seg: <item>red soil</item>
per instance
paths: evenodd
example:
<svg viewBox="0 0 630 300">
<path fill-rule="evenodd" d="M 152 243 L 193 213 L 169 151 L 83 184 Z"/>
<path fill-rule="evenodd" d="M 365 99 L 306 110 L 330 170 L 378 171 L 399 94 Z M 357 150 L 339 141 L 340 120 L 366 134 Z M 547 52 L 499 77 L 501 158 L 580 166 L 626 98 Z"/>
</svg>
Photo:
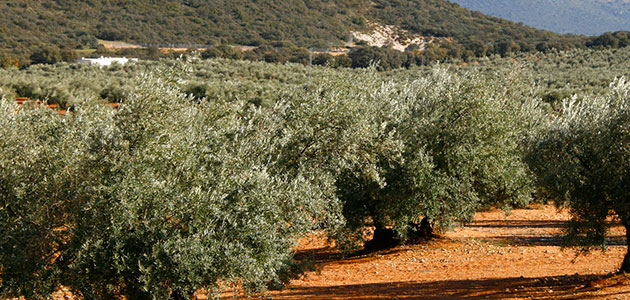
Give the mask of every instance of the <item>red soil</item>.
<svg viewBox="0 0 630 300">
<path fill-rule="evenodd" d="M 550 206 L 535 206 L 528 209 L 516 209 L 507 217 L 503 211 L 495 210 L 478 213 L 472 223 L 425 244 L 405 246 L 364 256 L 344 258 L 321 237 L 314 236 L 304 239 L 298 248 L 298 256 L 319 262 L 319 270 L 307 273 L 282 290 L 251 297 L 258 298 L 284 300 L 364 299 L 368 300 L 385 299 L 417 300 L 426 299 L 463 299 L 470 300 L 493 299 L 573 299 L 630 299 L 630 275 L 613 275 L 622 262 L 626 249 L 624 228 L 616 225 L 611 231 L 611 244 L 607 252 L 597 251 L 578 256 L 576 250 L 561 249 L 561 234 L 569 215 L 564 211 L 558 211 Z M 68 291 L 63 289 L 54 294 L 54 299 L 74 299 Z M 246 299 L 241 295 L 236 296 L 228 291 L 221 296 L 225 299 Z M 196 299 L 208 299 L 201 292 Z"/>
<path fill-rule="evenodd" d="M 579 252 L 571 249 L 561 249 L 561 232 L 568 218 L 567 212 L 557 210 L 550 206 L 538 206 L 527 209 L 514 209 L 510 215 L 496 209 L 478 213 L 472 223 L 425 244 L 405 246 L 365 256 L 343 258 L 321 238 L 312 237 L 303 241 L 298 254 L 315 260 L 321 264 L 318 271 L 307 273 L 300 279 L 291 281 L 290 285 L 282 291 L 274 291 L 262 296 L 268 299 L 482 299 L 630 299 L 630 277 L 622 275 L 612 276 L 622 262 L 626 250 L 624 228 L 616 225 L 612 231 L 611 244 L 607 252 L 597 251 L 578 256 Z M 226 293 L 224 298 L 229 299 L 233 297 Z"/>
</svg>

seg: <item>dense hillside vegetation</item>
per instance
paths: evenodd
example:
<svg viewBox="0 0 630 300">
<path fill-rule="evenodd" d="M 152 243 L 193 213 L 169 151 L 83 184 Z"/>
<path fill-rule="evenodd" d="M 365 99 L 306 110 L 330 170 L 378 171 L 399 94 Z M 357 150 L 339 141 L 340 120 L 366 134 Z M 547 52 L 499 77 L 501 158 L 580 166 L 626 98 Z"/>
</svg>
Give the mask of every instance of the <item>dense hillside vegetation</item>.
<svg viewBox="0 0 630 300">
<path fill-rule="evenodd" d="M 535 0 L 452 0 L 451 1 L 469 9 L 479 11 L 489 15 L 527 24 L 527 25 L 560 33 L 599 35 L 605 32 L 626 31 L 630 30 L 630 1 L 624 0 Z"/>
<path fill-rule="evenodd" d="M 494 53 L 505 54 L 511 52 L 545 50 L 551 48 L 564 49 L 586 46 L 589 41 L 585 37 L 565 36 L 536 29 L 468 10 L 444 0 L 405 0 L 387 1 L 383 0 L 289 1 L 197 1 L 193 0 L 127 1 L 72 1 L 5 1 L 0 4 L 0 65 L 39 63 L 73 59 L 69 50 L 98 47 L 97 39 L 112 40 L 149 44 L 217 45 L 222 44 L 281 47 L 314 47 L 325 48 L 345 45 L 351 31 L 369 32 L 372 24 L 394 25 L 404 32 L 432 37 L 444 37 L 439 46 L 429 49 L 428 60 L 438 60 L 447 57 L 463 58 Z M 59 53 L 55 59 L 50 60 L 51 54 Z M 45 53 L 38 52 L 53 47 Z"/>
</svg>

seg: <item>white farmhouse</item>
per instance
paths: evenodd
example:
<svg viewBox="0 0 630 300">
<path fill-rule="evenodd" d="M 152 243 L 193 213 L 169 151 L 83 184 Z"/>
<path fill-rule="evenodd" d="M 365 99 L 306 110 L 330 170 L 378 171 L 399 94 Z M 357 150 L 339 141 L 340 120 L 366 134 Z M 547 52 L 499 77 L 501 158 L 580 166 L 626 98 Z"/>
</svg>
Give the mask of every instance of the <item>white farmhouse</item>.
<svg viewBox="0 0 630 300">
<path fill-rule="evenodd" d="M 113 62 L 123 65 L 129 62 L 129 61 L 133 61 L 134 62 L 139 60 L 137 58 L 115 57 L 105 57 L 101 56 L 100 58 L 86 58 L 82 57 L 81 59 L 77 60 L 77 63 L 84 64 L 90 64 L 102 66 L 110 66 Z"/>
</svg>

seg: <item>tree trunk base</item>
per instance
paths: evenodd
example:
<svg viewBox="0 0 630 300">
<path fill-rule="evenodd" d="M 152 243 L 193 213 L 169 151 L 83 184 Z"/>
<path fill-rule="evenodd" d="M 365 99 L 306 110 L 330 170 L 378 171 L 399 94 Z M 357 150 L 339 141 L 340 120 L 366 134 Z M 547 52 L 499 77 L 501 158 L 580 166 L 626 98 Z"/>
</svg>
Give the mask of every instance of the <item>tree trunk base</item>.
<svg viewBox="0 0 630 300">
<path fill-rule="evenodd" d="M 630 274 L 630 252 L 628 252 L 625 256 L 624 260 L 620 269 L 620 273 L 626 273 Z"/>
<path fill-rule="evenodd" d="M 620 273 L 630 273 L 630 223 L 627 221 L 623 223 L 626 230 L 626 236 L 627 252 L 624 258 L 624 260 L 620 269 Z"/>
<path fill-rule="evenodd" d="M 411 224 L 411 229 L 408 235 L 408 244 L 418 244 L 426 242 L 434 237 L 434 232 L 429 219 L 425 217 L 419 224 Z"/>
<path fill-rule="evenodd" d="M 403 242 L 398 237 L 394 231 L 395 230 L 384 228 L 386 229 L 376 229 L 372 240 L 368 241 L 364 244 L 364 249 L 360 252 L 364 253 L 368 253 L 377 251 L 381 250 L 390 249 L 397 246 Z"/>
<path fill-rule="evenodd" d="M 181 293 L 177 291 L 173 291 L 170 296 L 170 299 L 173 300 L 186 300 L 190 299 L 190 297 L 186 297 Z"/>
</svg>

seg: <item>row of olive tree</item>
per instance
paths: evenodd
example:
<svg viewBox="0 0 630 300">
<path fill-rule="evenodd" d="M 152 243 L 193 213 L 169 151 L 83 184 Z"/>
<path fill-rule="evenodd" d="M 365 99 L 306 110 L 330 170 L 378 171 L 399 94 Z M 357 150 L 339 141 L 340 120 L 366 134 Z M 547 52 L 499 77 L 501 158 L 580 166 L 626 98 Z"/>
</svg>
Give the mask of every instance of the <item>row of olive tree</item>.
<svg viewBox="0 0 630 300">
<path fill-rule="evenodd" d="M 354 98 L 355 82 L 364 78 L 361 74 L 331 74 L 330 85 L 288 86 L 267 97 L 274 98 L 267 107 L 229 95 L 201 102 L 183 93 L 177 87 L 191 67 L 184 62 L 157 65 L 150 73 L 137 73 L 138 85 L 118 111 L 89 100 L 76 105 L 74 113 L 62 116 L 47 108 L 17 107 L 13 100 L 3 99 L 0 105 L 0 235 L 0 296 L 46 298 L 62 284 L 87 299 L 103 299 L 123 295 L 130 299 L 158 299 L 187 297 L 200 288 L 213 289 L 222 284 L 238 281 L 248 288 L 259 289 L 271 281 L 283 281 L 293 268 L 292 250 L 299 237 L 314 229 L 334 230 L 343 226 L 340 204 L 336 197 L 335 180 L 344 169 L 374 169 L 370 153 L 377 148 L 396 148 L 374 119 L 385 104 L 368 97 Z"/>
</svg>

